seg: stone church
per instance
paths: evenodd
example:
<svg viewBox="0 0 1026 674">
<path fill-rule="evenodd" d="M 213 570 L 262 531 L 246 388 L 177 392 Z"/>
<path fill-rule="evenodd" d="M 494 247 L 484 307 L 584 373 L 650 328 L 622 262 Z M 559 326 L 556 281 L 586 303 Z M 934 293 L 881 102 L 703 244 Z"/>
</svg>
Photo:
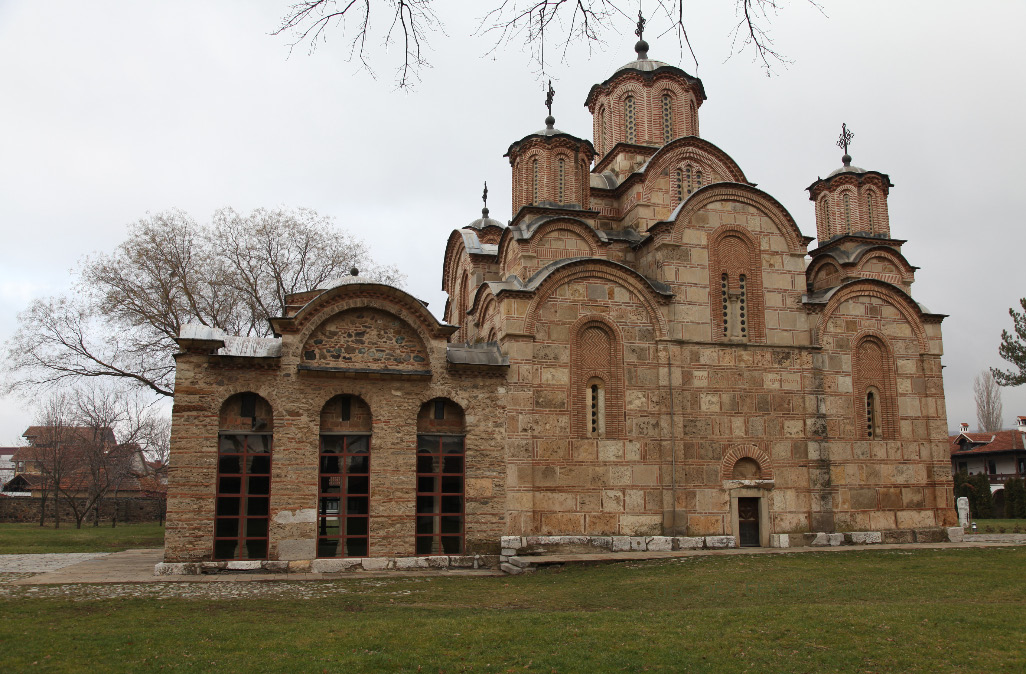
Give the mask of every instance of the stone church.
<svg viewBox="0 0 1026 674">
<path fill-rule="evenodd" d="M 512 169 L 512 220 L 506 224 L 484 216 L 450 233 L 442 265 L 442 285 L 449 298 L 441 322 L 412 293 L 354 275 L 290 296 L 286 315 L 271 320 L 276 338 L 244 338 L 186 325 L 179 340 L 165 562 L 236 562 L 228 568 L 334 568 L 321 560 L 360 560 L 364 568 L 385 568 L 402 559 L 413 565 L 495 563 L 498 554 L 557 536 L 587 546 L 696 546 L 714 539 L 725 545 L 766 546 L 852 532 L 926 532 L 955 523 L 941 369 L 941 320 L 910 296 L 915 271 L 890 231 L 888 174 L 853 166 L 846 147 L 842 166 L 807 187 L 815 212 L 816 238 L 806 236 L 777 200 L 759 189 L 728 154 L 700 135 L 699 113 L 706 96 L 702 82 L 679 68 L 648 58 L 648 43 L 638 42 L 637 57 L 591 88 L 584 103 L 594 118 L 590 139 L 559 130 L 550 112 L 545 127 L 512 143 L 506 153 Z"/>
</svg>

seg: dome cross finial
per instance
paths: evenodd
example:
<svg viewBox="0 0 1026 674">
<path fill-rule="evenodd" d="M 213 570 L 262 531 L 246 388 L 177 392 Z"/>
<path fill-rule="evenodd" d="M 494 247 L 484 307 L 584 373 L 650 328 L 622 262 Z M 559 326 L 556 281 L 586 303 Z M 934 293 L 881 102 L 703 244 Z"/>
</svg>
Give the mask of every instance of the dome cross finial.
<svg viewBox="0 0 1026 674">
<path fill-rule="evenodd" d="M 845 151 L 842 160 L 842 161 L 845 166 L 849 166 L 851 162 L 851 158 L 848 152 L 848 147 L 855 134 L 846 128 L 846 123 L 842 123 L 842 131 L 836 144 Z"/>
<path fill-rule="evenodd" d="M 545 101 L 545 104 L 548 110 L 548 115 L 545 121 L 547 129 L 553 129 L 555 120 L 552 114 L 552 106 L 555 94 L 555 93 L 551 80 L 549 80 L 547 93 Z"/>
<path fill-rule="evenodd" d="M 639 9 L 637 26 L 635 32 L 635 33 L 639 39 L 635 47 L 639 60 L 647 59 L 648 57 L 649 44 L 643 39 L 643 34 L 646 23 L 640 8 Z"/>
<path fill-rule="evenodd" d="M 489 210 L 487 207 L 487 200 L 488 194 L 487 181 L 484 181 L 484 189 L 482 195 L 482 199 L 484 203 L 484 207 L 482 209 L 482 214 L 483 218 L 487 219 L 489 214 Z"/>
</svg>

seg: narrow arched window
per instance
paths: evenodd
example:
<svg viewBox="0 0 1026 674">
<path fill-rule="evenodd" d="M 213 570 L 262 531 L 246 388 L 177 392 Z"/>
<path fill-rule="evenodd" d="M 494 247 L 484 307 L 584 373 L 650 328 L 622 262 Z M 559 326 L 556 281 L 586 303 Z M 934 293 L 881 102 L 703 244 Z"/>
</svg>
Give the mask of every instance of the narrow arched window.
<svg viewBox="0 0 1026 674">
<path fill-rule="evenodd" d="M 702 171 L 697 169 L 696 174 L 696 189 L 700 189 L 702 187 L 703 183 Z"/>
<path fill-rule="evenodd" d="M 746 298 L 746 274 L 739 274 L 739 294 L 737 306 L 737 313 L 738 335 L 743 339 L 747 338 Z"/>
<path fill-rule="evenodd" d="M 606 150 L 606 113 L 604 107 L 600 107 L 599 110 L 599 151 L 604 153 Z"/>
<path fill-rule="evenodd" d="M 539 200 L 539 173 L 538 160 L 536 157 L 532 162 L 533 187 L 532 190 L 532 203 L 537 204 Z"/>
<path fill-rule="evenodd" d="M 721 276 L 722 319 L 723 325 L 723 335 L 731 336 L 730 323 L 730 316 L 731 310 L 729 294 L 729 276 L 725 271 Z"/>
<path fill-rule="evenodd" d="M 662 97 L 662 110 L 663 132 L 663 142 L 669 142 L 673 137 L 673 114 L 672 96 L 666 92 Z"/>
<path fill-rule="evenodd" d="M 588 382 L 587 395 L 587 407 L 589 415 L 589 435 L 593 437 L 604 437 L 605 433 L 605 388 L 604 381 L 599 378 L 593 378 Z"/>
<path fill-rule="evenodd" d="M 372 421 L 369 407 L 357 396 L 338 395 L 327 402 L 321 412 L 319 466 L 317 550 L 317 557 L 363 557 L 369 555 L 369 513 L 371 456 L 370 451 Z"/>
<path fill-rule="evenodd" d="M 219 433 L 217 451 L 217 485 L 215 506 L 213 559 L 218 560 L 250 560 L 267 559 L 268 552 L 269 507 L 273 429 L 273 417 L 270 404 L 256 393 L 240 393 L 228 398 L 222 406 L 219 418 Z"/>
<path fill-rule="evenodd" d="M 625 138 L 627 143 L 636 143 L 636 126 L 635 101 L 633 96 L 629 96 L 625 99 L 624 110 L 625 132 Z"/>
<path fill-rule="evenodd" d="M 558 161 L 558 203 L 565 203 L 565 160 L 561 157 Z"/>
<path fill-rule="evenodd" d="M 831 224 L 830 217 L 830 213 L 828 197 L 825 194 L 820 201 L 822 216 L 826 231 L 829 233 Z"/>
<path fill-rule="evenodd" d="M 691 135 L 698 135 L 698 129 L 697 110 L 694 101 L 691 101 L 689 106 L 690 110 L 690 122 L 691 130 L 690 128 Z"/>
<path fill-rule="evenodd" d="M 676 203 L 682 202 L 684 198 L 684 181 L 683 172 L 680 168 L 674 172 L 675 184 Z"/>
<path fill-rule="evenodd" d="M 465 477 L 466 433 L 464 412 L 460 406 L 449 400 L 438 398 L 422 405 L 417 421 L 415 551 L 416 555 L 463 554 L 465 546 Z"/>
<path fill-rule="evenodd" d="M 870 232 L 873 232 L 874 225 L 873 202 L 873 197 L 871 192 L 867 192 L 867 213 L 869 228 Z"/>
<path fill-rule="evenodd" d="M 866 393 L 866 400 L 865 404 L 866 416 L 866 437 L 870 439 L 875 439 L 879 437 L 880 430 L 879 425 L 878 396 L 874 388 L 869 388 Z"/>
<path fill-rule="evenodd" d="M 843 204 L 845 220 L 845 224 L 848 234 L 852 233 L 851 209 L 850 194 L 846 191 L 843 196 Z"/>
<path fill-rule="evenodd" d="M 692 169 L 690 165 L 685 168 L 685 174 L 687 186 L 687 194 L 691 194 L 693 191 L 693 182 Z"/>
</svg>

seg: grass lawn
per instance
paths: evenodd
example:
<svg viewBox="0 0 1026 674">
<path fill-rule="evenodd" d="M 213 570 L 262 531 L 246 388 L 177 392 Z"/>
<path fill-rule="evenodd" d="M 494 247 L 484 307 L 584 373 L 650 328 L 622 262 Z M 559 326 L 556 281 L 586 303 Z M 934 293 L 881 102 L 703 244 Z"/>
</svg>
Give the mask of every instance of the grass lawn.
<svg viewBox="0 0 1026 674">
<path fill-rule="evenodd" d="M 541 571 L 529 576 L 476 578 L 432 577 L 354 578 L 323 582 L 168 584 L 129 587 L 117 598 L 103 598 L 103 586 L 64 588 L 0 587 L 0 649 L 5 671 L 18 672 L 392 672 L 643 672 L 1022 672 L 1026 656 L 1026 631 L 1022 626 L 1023 598 L 1026 594 L 1026 548 L 1006 548 L 718 556 Z"/>
<path fill-rule="evenodd" d="M 1013 533 L 1015 528 L 1018 527 L 1020 533 L 1026 533 L 1026 519 L 976 519 L 977 527 L 977 533 Z"/>
<path fill-rule="evenodd" d="M 109 524 L 96 527 L 84 523 L 82 529 L 75 529 L 73 521 L 69 526 L 62 523 L 61 529 L 54 529 L 51 524 L 43 528 L 35 524 L 22 524 L 8 523 L 0 524 L 0 554 L 91 552 L 111 552 L 134 548 L 146 548 L 163 547 L 164 529 L 156 523 L 120 524 L 112 529 Z"/>
</svg>

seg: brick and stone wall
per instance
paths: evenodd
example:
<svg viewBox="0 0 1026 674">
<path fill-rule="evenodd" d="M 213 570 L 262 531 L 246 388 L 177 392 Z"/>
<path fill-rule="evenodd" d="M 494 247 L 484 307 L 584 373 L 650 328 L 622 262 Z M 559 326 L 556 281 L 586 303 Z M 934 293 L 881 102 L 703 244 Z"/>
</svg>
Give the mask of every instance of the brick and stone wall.
<svg viewBox="0 0 1026 674">
<path fill-rule="evenodd" d="M 100 522 L 109 524 L 116 514 L 117 521 L 125 523 L 146 522 L 156 522 L 162 519 L 163 504 L 159 499 L 145 498 L 128 498 L 120 497 L 103 499 L 100 503 L 99 512 Z M 0 495 L 0 522 L 9 523 L 38 523 L 43 502 L 40 497 L 13 497 Z M 74 525 L 75 517 L 71 505 L 61 498 L 60 515 L 62 525 L 67 524 Z M 55 511 L 55 501 L 49 496 L 46 500 L 46 524 L 51 527 Z M 84 522 L 92 523 L 93 515 L 90 511 Z M 86 504 L 83 499 L 79 499 L 80 508 Z"/>
</svg>

